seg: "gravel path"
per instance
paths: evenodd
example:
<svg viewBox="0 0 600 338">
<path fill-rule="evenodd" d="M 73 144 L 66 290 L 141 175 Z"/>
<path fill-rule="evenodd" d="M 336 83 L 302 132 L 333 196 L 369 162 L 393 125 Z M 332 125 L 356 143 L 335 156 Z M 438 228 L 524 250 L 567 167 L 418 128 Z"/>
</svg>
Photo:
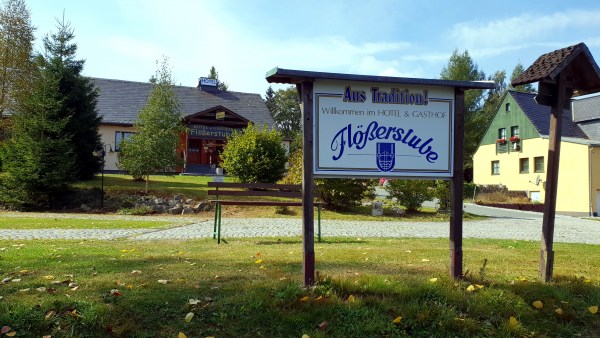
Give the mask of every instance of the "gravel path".
<svg viewBox="0 0 600 338">
<path fill-rule="evenodd" d="M 0 230 L 0 239 L 117 239 L 150 240 L 207 238 L 212 236 L 213 224 L 212 219 L 192 224 L 179 226 L 166 229 L 63 229 L 7 230 Z M 384 237 L 395 238 L 406 237 L 429 238 L 448 238 L 450 225 L 446 222 L 383 222 L 361 221 L 343 221 L 323 220 L 322 225 L 322 237 Z M 541 220 L 526 218 L 491 218 L 478 221 L 468 221 L 463 223 L 463 238 L 481 238 L 527 240 L 540 240 L 541 232 Z M 302 233 L 301 219 L 272 219 L 268 218 L 254 219 L 223 218 L 221 238 L 255 237 L 299 237 Z M 600 244 L 600 222 L 572 217 L 556 217 L 555 242 Z M 181 221 L 189 221 L 191 218 L 182 218 Z M 180 220 L 171 218 L 175 222 Z"/>
</svg>

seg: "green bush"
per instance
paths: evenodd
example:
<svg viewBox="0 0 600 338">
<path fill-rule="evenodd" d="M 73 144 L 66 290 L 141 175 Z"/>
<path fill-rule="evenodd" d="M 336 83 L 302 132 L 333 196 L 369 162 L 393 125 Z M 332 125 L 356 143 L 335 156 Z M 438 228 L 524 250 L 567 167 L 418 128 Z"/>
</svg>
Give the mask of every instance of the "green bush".
<svg viewBox="0 0 600 338">
<path fill-rule="evenodd" d="M 226 170 L 228 174 L 237 177 L 240 182 L 249 183 L 274 183 L 281 179 L 285 173 L 285 165 L 287 161 L 286 151 L 282 144 L 282 134 L 273 129 L 269 131 L 265 126 L 261 129 L 250 125 L 241 132 L 236 132 L 229 138 L 221 156 L 222 161 L 221 165 Z"/>
<path fill-rule="evenodd" d="M 437 209 L 440 210 L 450 210 L 450 181 L 441 180 L 437 180 L 433 182 L 433 198 L 436 198 L 438 200 Z"/>
<path fill-rule="evenodd" d="M 319 179 L 315 180 L 317 191 L 316 195 L 332 209 L 342 210 L 346 210 L 360 205 L 363 199 L 372 200 L 375 196 L 375 187 L 377 183 L 376 180 L 362 179 L 338 178 L 329 178 L 327 179 Z"/>
<path fill-rule="evenodd" d="M 342 178 L 336 179 L 332 178 L 330 179 L 316 179 L 315 182 L 316 189 L 315 196 L 321 199 L 326 204 L 329 209 L 346 210 L 360 205 L 364 199 L 372 200 L 375 196 L 375 190 L 376 180 Z M 284 178 L 279 182 L 285 184 L 302 184 L 303 177 L 302 176 L 303 154 L 301 147 L 296 147 L 294 151 L 289 157 L 289 167 Z"/>
<path fill-rule="evenodd" d="M 397 179 L 393 180 L 390 180 L 388 185 L 385 188 L 389 194 L 388 198 L 390 199 L 395 198 L 401 205 L 405 207 L 406 211 L 412 212 L 420 210 L 423 202 L 433 198 L 432 182 L 427 180 L 404 180 Z"/>
</svg>

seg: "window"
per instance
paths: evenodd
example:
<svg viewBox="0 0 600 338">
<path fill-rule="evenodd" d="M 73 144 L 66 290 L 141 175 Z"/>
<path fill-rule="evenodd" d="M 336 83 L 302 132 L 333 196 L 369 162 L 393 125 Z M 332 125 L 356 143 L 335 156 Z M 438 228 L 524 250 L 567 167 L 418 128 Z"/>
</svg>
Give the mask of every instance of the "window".
<svg viewBox="0 0 600 338">
<path fill-rule="evenodd" d="M 510 112 L 510 103 L 506 103 L 505 107 L 505 111 L 508 112 Z"/>
<path fill-rule="evenodd" d="M 511 137 L 515 137 L 514 136 L 518 137 L 519 135 L 519 130 L 518 126 L 512 126 L 511 129 Z"/>
<path fill-rule="evenodd" d="M 500 173 L 500 165 L 498 160 L 491 162 L 492 166 L 492 175 L 499 175 Z"/>
<path fill-rule="evenodd" d="M 534 171 L 537 173 L 543 173 L 544 171 L 544 157 L 542 156 L 540 157 L 534 157 Z"/>
<path fill-rule="evenodd" d="M 506 139 L 506 128 L 499 128 L 498 131 L 498 139 Z"/>
<path fill-rule="evenodd" d="M 128 132 L 116 131 L 115 134 L 115 151 L 120 151 L 120 146 L 123 140 L 129 140 L 134 133 L 132 132 Z"/>
<path fill-rule="evenodd" d="M 519 161 L 519 173 L 529 173 L 529 158 L 521 158 Z"/>
</svg>

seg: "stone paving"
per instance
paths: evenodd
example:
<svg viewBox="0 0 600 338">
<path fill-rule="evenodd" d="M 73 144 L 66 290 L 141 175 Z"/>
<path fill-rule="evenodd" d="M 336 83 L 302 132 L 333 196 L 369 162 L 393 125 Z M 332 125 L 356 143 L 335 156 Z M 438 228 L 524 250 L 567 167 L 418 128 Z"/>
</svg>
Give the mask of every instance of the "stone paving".
<svg viewBox="0 0 600 338">
<path fill-rule="evenodd" d="M 102 239 L 109 240 L 120 239 L 143 240 L 184 239 L 207 238 L 212 237 L 213 221 L 207 220 L 192 224 L 163 229 L 68 229 L 0 230 L 0 239 Z M 405 237 L 428 238 L 448 238 L 449 226 L 448 222 L 390 222 L 368 221 L 344 221 L 322 220 L 322 237 L 381 237 L 398 238 Z M 484 220 L 463 222 L 463 238 L 481 238 L 527 240 L 540 241 L 541 231 L 541 220 L 528 218 L 489 218 Z M 262 237 L 300 237 L 302 233 L 302 224 L 300 219 L 288 219 L 266 218 L 255 219 L 223 218 L 221 238 Z M 555 242 L 600 244 L 600 222 L 572 217 L 557 217 L 555 229 Z M 315 223 L 315 236 L 318 230 Z"/>
</svg>

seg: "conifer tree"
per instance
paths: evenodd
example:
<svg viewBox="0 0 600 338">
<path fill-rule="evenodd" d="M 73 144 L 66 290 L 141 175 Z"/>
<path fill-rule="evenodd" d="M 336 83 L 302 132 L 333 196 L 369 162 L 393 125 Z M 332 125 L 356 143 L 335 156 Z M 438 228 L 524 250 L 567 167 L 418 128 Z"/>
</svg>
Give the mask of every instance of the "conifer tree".
<svg viewBox="0 0 600 338">
<path fill-rule="evenodd" d="M 209 72 L 208 78 L 217 80 L 217 86 L 218 90 L 223 91 L 227 91 L 228 89 L 228 84 L 224 82 L 220 81 L 218 72 L 216 70 L 214 66 L 212 66 Z"/>
<path fill-rule="evenodd" d="M 86 60 L 76 60 L 77 45 L 71 41 L 75 38 L 74 31 L 64 20 L 57 22 L 57 32 L 43 38 L 44 50 L 44 55 L 40 56 L 41 60 L 41 66 L 48 72 L 52 73 L 59 81 L 59 90 L 62 100 L 61 111 L 64 117 L 70 117 L 66 129 L 71 137 L 77 166 L 74 174 L 77 179 L 92 179 L 96 173 L 100 171 L 102 164 L 102 159 L 95 154 L 102 149 L 99 132 L 101 119 L 98 115 L 96 108 L 98 93 L 91 80 L 81 74 Z"/>
<path fill-rule="evenodd" d="M 69 186 L 74 180 L 75 157 L 71 135 L 67 127 L 70 122 L 70 117 L 63 115 L 63 102 L 59 87 L 60 80 L 56 74 L 40 66 L 30 95 L 17 102 L 14 113 L 11 118 L 13 125 L 13 134 L 11 138 L 2 144 L 0 155 L 2 159 L 4 174 L 0 191 L 0 201 L 17 208 L 26 207 L 48 207 L 52 208 L 56 199 L 67 191 Z"/>
</svg>

